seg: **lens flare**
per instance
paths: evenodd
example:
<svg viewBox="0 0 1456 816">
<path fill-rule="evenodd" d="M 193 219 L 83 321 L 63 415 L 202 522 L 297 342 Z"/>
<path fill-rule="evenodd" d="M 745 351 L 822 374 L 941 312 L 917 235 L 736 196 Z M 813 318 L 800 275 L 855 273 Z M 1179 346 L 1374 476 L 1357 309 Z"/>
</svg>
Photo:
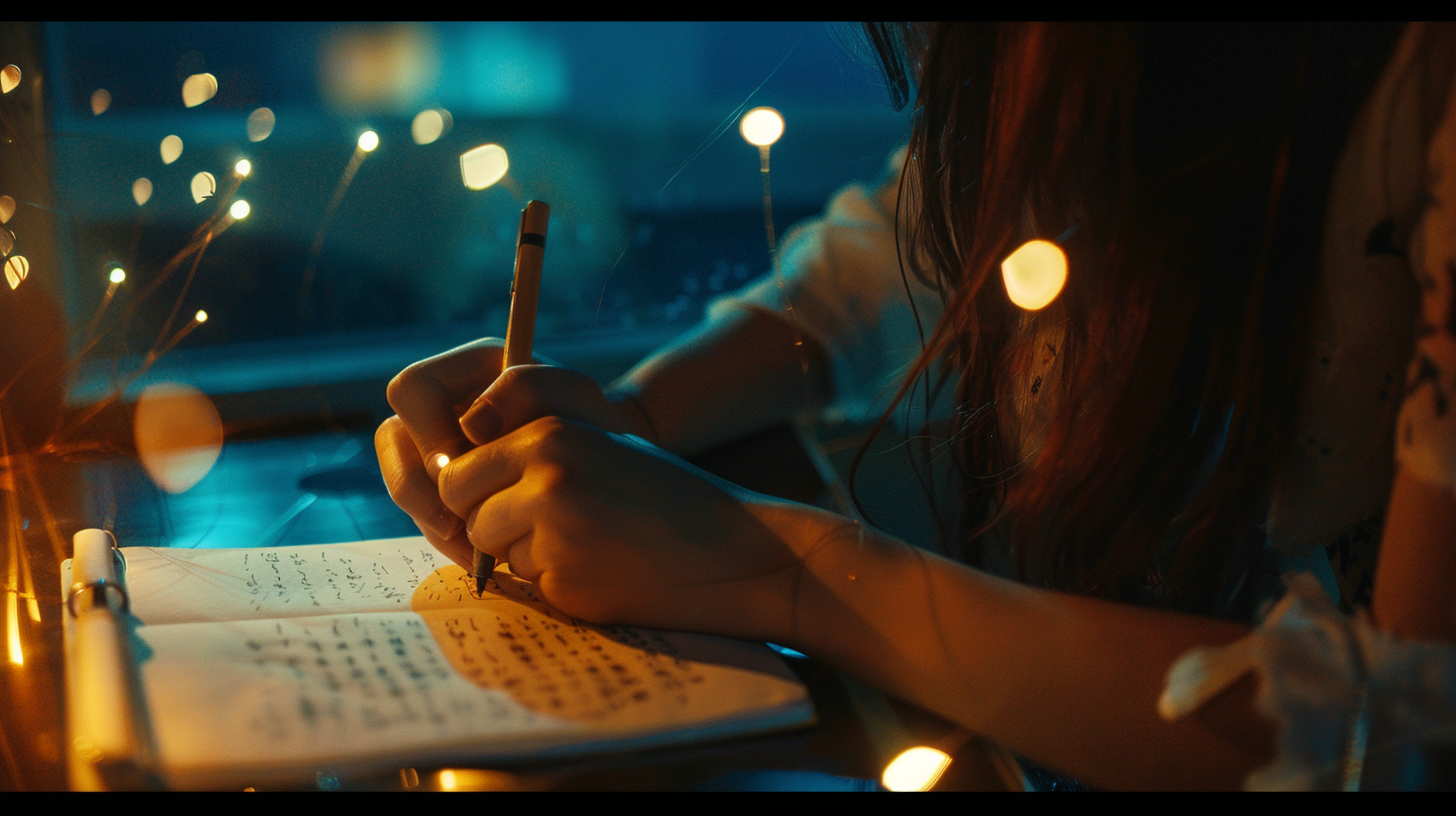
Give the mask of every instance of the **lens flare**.
<svg viewBox="0 0 1456 816">
<path fill-rule="evenodd" d="M 462 176 L 465 186 L 475 190 L 485 189 L 498 182 L 508 171 L 509 165 L 507 153 L 502 147 L 496 144 L 487 144 L 475 148 L 461 155 L 460 159 Z"/>
<path fill-rule="evenodd" d="M 784 119 L 775 109 L 768 107 L 760 107 L 749 111 L 740 121 L 740 131 L 744 139 L 755 146 L 764 147 L 772 145 L 780 138 L 784 130 Z"/>
</svg>

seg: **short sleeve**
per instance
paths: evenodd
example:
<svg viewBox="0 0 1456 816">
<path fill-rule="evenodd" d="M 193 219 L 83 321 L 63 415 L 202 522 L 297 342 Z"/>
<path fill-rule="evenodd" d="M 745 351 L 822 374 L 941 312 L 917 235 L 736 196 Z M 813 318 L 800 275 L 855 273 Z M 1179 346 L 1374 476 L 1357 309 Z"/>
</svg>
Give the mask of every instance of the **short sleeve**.
<svg viewBox="0 0 1456 816">
<path fill-rule="evenodd" d="M 1430 143 L 1427 164 L 1427 194 L 1424 208 L 1411 239 L 1410 257 L 1420 291 L 1420 310 L 1416 333 L 1416 350 L 1405 380 L 1405 397 L 1397 423 L 1396 458 L 1406 472 L 1450 492 L 1456 492 L 1456 83 L 1450 85 L 1444 113 Z"/>
<path fill-rule="evenodd" d="M 801 333 L 817 342 L 829 357 L 835 393 L 831 407 L 853 418 L 873 417 L 884 409 L 909 364 L 920 354 L 922 330 L 927 337 L 942 314 L 939 296 L 901 267 L 894 228 L 902 150 L 890 159 L 885 178 L 875 186 L 852 184 L 837 192 L 821 216 L 798 225 L 780 242 L 778 275 L 773 269 L 741 290 L 713 301 L 707 313 L 711 320 L 733 309 L 758 309 L 795 324 Z"/>
<path fill-rule="evenodd" d="M 1192 649 L 1172 665 L 1158 708 L 1165 720 L 1176 720 L 1195 710 L 1250 671 L 1260 679 L 1255 707 L 1279 725 L 1276 760 L 1246 777 L 1245 786 L 1251 790 L 1419 789 L 1428 784 L 1426 757 L 1456 742 L 1456 645 L 1399 640 L 1374 628 L 1364 612 L 1349 616 L 1336 609 L 1312 575 L 1288 576 L 1289 591 L 1253 634 L 1224 647 Z"/>
</svg>

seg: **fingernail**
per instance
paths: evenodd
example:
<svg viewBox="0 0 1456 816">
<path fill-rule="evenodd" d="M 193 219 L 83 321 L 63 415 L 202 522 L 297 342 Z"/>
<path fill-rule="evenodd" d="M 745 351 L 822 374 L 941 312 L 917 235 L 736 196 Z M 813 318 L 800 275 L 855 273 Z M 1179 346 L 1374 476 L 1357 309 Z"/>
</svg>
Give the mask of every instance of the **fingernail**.
<svg viewBox="0 0 1456 816">
<path fill-rule="evenodd" d="M 503 426 L 503 418 L 491 403 L 482 398 L 477 400 L 460 419 L 461 428 L 471 440 L 477 444 L 485 444 L 498 436 Z"/>
</svg>

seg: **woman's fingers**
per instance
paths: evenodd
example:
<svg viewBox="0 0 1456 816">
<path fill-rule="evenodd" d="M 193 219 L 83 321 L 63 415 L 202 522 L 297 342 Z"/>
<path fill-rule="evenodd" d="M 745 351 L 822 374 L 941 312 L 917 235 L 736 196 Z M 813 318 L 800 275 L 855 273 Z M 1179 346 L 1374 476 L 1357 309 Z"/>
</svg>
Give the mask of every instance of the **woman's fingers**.
<svg viewBox="0 0 1456 816">
<path fill-rule="evenodd" d="M 493 382 L 501 368 L 501 341 L 488 339 L 465 345 L 411 365 L 390 381 L 387 391 L 388 402 L 403 423 L 415 445 L 426 473 L 433 479 L 442 465 L 473 447 L 461 429 L 457 407 L 470 402 Z"/>
<path fill-rule="evenodd" d="M 392 498 L 415 522 L 424 532 L 428 532 L 443 540 L 448 540 L 461 531 L 462 523 L 460 518 L 449 510 L 441 500 L 435 481 L 425 472 L 415 445 L 401 419 L 395 415 L 381 424 L 375 435 L 375 447 L 384 481 Z"/>
<path fill-rule="evenodd" d="M 483 444 L 526 425 L 541 417 L 554 416 L 581 422 L 611 431 L 619 431 L 621 423 L 617 410 L 604 396 L 599 384 L 586 373 L 574 369 L 544 365 L 525 365 L 508 368 L 487 388 L 459 420 L 459 425 L 473 443 Z"/>
</svg>

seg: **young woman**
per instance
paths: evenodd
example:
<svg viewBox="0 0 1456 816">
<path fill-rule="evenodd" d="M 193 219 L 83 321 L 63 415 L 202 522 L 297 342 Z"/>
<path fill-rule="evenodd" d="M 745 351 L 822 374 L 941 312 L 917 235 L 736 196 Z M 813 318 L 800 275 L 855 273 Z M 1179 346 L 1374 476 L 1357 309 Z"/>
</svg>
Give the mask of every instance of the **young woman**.
<svg viewBox="0 0 1456 816">
<path fill-rule="evenodd" d="M 1370 595 L 1364 539 L 1381 543 L 1372 610 L 1382 631 L 1420 640 L 1456 640 L 1456 426 L 1444 407 L 1456 366 L 1456 211 L 1456 119 L 1451 118 L 1451 35 L 1442 27 L 945 25 L 867 26 L 896 94 L 916 84 L 916 124 L 903 163 L 879 189 L 849 188 L 783 249 L 784 286 L 771 279 L 717 305 L 699 330 L 653 355 L 605 392 L 582 373 L 544 365 L 500 370 L 499 344 L 485 340 L 411 366 L 390 384 L 391 417 L 375 437 L 390 492 L 436 546 L 464 565 L 475 547 L 509 563 L 564 612 L 591 620 L 696 630 L 783 643 L 937 712 L 1045 766 L 1105 787 L 1235 787 L 1278 754 L 1270 784 L 1339 784 L 1350 742 L 1342 721 L 1320 753 L 1291 755 L 1311 734 L 1298 712 L 1276 710 L 1282 669 L 1273 629 L 1199 665 L 1216 670 L 1243 654 L 1258 672 L 1235 684 L 1186 683 L 1158 715 L 1171 665 L 1191 649 L 1238 642 L 1290 564 L 1319 565 L 1328 546 L 1338 566 L 1322 568 L 1348 607 Z M 900 399 L 920 382 L 945 382 L 953 397 L 950 418 L 932 428 L 956 462 L 954 561 L 825 511 L 749 493 L 678 460 L 833 399 L 872 399 L 885 372 L 901 376 Z M 1397 665 L 1366 648 L 1325 684 L 1361 690 L 1351 710 L 1359 745 L 1424 738 L 1427 724 L 1368 727 L 1386 686 L 1435 666 L 1421 698 L 1448 736 L 1456 714 L 1456 669 L 1449 648 L 1434 647 Z M 1066 288 L 1049 307 L 1030 313 L 1009 302 L 998 267 L 1024 241 L 1057 241 L 1070 262 Z M 1305 605 L 1280 620 L 1366 642 L 1368 626 Z"/>
</svg>

